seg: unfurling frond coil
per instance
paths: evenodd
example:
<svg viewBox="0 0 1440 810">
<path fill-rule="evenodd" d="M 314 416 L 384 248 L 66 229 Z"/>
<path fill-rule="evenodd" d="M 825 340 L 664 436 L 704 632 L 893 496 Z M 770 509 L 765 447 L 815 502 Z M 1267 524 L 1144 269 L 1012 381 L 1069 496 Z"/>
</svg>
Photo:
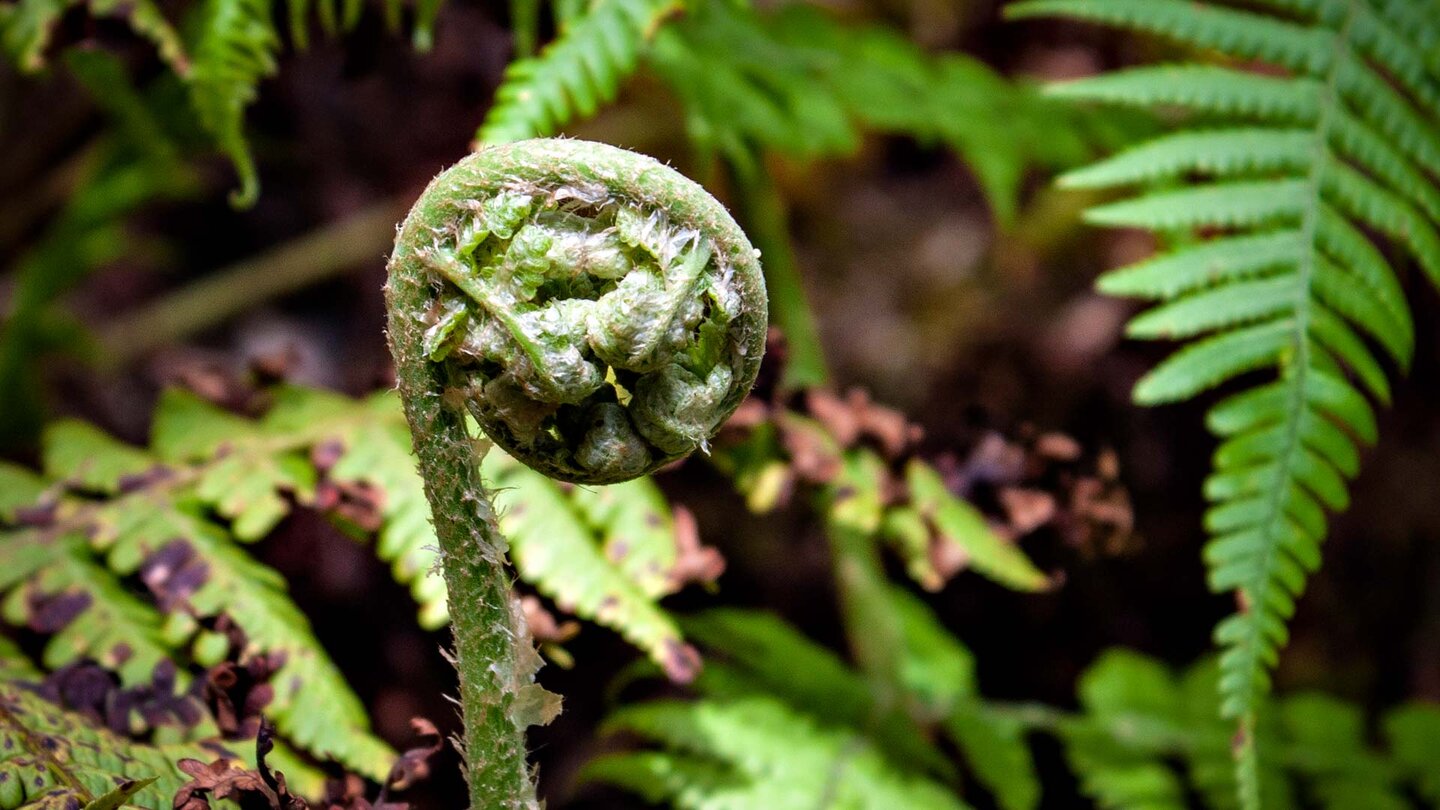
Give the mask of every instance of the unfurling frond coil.
<svg viewBox="0 0 1440 810">
<path fill-rule="evenodd" d="M 429 305 L 409 313 L 423 333 L 422 350 L 429 361 L 443 364 L 451 394 L 462 398 L 487 435 L 509 453 L 552 478 L 585 483 L 611 483 L 640 476 L 702 447 L 753 384 L 764 349 L 766 300 L 756 252 L 725 210 L 699 186 L 652 159 L 607 146 L 577 141 L 535 140 L 483 149 L 434 180 L 403 226 L 392 263 L 392 278 L 429 287 Z"/>
</svg>

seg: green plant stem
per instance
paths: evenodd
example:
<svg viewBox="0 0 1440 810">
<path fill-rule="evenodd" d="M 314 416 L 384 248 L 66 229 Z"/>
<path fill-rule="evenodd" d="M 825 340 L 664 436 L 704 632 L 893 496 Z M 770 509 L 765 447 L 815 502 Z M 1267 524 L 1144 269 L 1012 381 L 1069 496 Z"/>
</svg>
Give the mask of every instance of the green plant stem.
<svg viewBox="0 0 1440 810">
<path fill-rule="evenodd" d="M 374 205 L 340 221 L 326 225 L 273 250 L 235 264 L 120 317 L 100 330 L 97 365 L 105 369 L 114 369 L 150 351 L 213 326 L 240 313 L 253 309 L 257 303 L 290 294 L 367 261 L 379 261 L 390 244 L 394 223 L 408 207 L 396 199 Z"/>
<path fill-rule="evenodd" d="M 832 517 L 826 520 L 826 535 L 829 541 L 844 628 L 856 661 L 871 683 L 878 710 L 888 712 L 900 706 L 903 696 L 896 663 L 904 656 L 903 631 L 887 591 L 887 584 L 873 535 Z"/>
<path fill-rule="evenodd" d="M 448 382 L 444 366 L 430 362 L 421 349 L 424 326 L 419 314 L 431 305 L 432 291 L 423 265 L 398 245 L 387 289 L 390 345 L 396 361 L 396 375 L 432 513 L 449 600 L 464 724 L 463 738 L 467 780 L 473 809 L 536 807 L 526 760 L 524 727 L 511 717 L 529 674 L 522 671 L 521 644 L 527 644 L 512 606 L 505 560 L 507 544 L 496 523 L 493 507 L 480 477 L 477 454 L 461 409 L 447 403 Z"/>
<path fill-rule="evenodd" d="M 784 202 L 770 177 L 761 168 L 730 163 L 738 198 L 738 217 L 752 241 L 761 251 L 766 283 L 769 294 L 771 320 L 780 328 L 786 340 L 787 359 L 781 382 L 782 386 L 793 389 L 826 386 L 829 382 L 830 374 L 816 324 L 791 247 Z"/>
</svg>

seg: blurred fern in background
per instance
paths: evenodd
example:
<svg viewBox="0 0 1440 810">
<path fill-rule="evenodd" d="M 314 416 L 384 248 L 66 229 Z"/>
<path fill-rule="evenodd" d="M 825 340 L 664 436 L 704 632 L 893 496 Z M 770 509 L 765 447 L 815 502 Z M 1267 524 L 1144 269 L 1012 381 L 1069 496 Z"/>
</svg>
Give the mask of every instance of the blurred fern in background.
<svg viewBox="0 0 1440 810">
<path fill-rule="evenodd" d="M 1272 693 L 1271 677 L 1333 514 L 1344 510 L 1392 383 L 1417 354 L 1409 277 L 1440 279 L 1440 9 L 1432 0 L 1026 0 L 1005 6 L 1011 18 L 1066 17 L 1162 36 L 1175 59 L 1038 87 L 963 53 L 925 48 L 890 23 L 805 2 L 754 4 L 718 0 L 512 0 L 508 10 L 515 51 L 488 108 L 473 111 L 474 147 L 572 131 L 635 94 L 659 92 L 704 180 L 722 188 L 764 256 L 774 320 L 787 342 L 779 384 L 718 442 L 711 462 L 753 512 L 772 515 L 789 502 L 826 542 L 847 656 L 826 648 L 771 614 L 725 607 L 678 614 L 661 601 L 695 583 L 713 589 L 724 559 L 699 539 L 691 518 L 648 479 L 603 489 L 561 487 L 491 449 L 484 459 L 522 591 L 621 635 L 644 659 L 623 673 L 605 730 L 618 736 L 583 774 L 656 803 L 688 808 L 1040 807 L 1049 752 L 1059 750 L 1082 795 L 1104 808 L 1440 807 L 1440 708 L 1411 702 L 1367 720 L 1365 707 L 1315 693 Z M 219 724 L 197 700 L 218 668 L 250 667 L 276 688 L 264 710 L 278 728 L 272 758 L 299 793 L 318 798 L 327 767 L 388 785 L 398 754 L 372 731 L 368 710 L 258 547 L 295 510 L 313 510 L 372 548 L 413 598 L 419 628 L 448 622 L 426 505 L 399 410 L 389 392 L 358 400 L 292 385 L 268 389 L 264 410 L 241 417 L 182 390 L 162 394 L 146 446 L 131 446 L 84 422 L 49 418 L 41 372 L 54 354 L 97 355 L 97 336 L 63 300 L 89 274 L 155 247 L 129 227 L 137 213 L 214 193 L 206 161 L 223 156 L 232 206 L 255 204 L 275 133 L 250 138 L 246 115 L 298 49 L 359 30 L 370 13 L 422 53 L 436 42 L 440 0 L 198 0 L 194 2 L 19 0 L 0 7 L 0 45 L 20 72 L 66 71 L 104 116 L 99 135 L 65 176 L 72 191 L 21 229 L 0 337 L 0 437 L 8 447 L 38 446 L 38 464 L 0 463 L 0 612 L 15 642 L 0 637 L 0 738 L 0 806 L 166 807 L 194 772 L 176 770 L 181 757 L 270 773 L 252 750 L 256 729 Z M 1106 651 L 1078 679 L 1076 709 L 987 698 L 970 651 L 894 573 L 933 593 L 966 570 L 1020 593 L 1047 591 L 1064 579 L 995 527 L 928 444 L 841 432 L 810 400 L 833 382 L 798 271 L 778 168 L 850 156 L 879 135 L 954 154 L 972 177 L 1001 235 L 1024 216 L 1029 180 L 1061 171 L 1061 186 L 1112 194 L 1088 220 L 1155 233 L 1161 253 L 1101 277 L 1100 291 L 1154 303 L 1128 324 L 1131 337 L 1183 343 L 1135 387 L 1136 401 L 1157 406 L 1221 392 L 1206 422 L 1219 441 L 1206 484 L 1209 586 L 1237 600 L 1214 634 L 1219 653 L 1181 672 L 1132 651 Z M 127 704 L 111 727 L 67 703 L 54 684 L 87 666 L 196 720 L 178 730 Z M 539 639 L 553 662 L 584 666 L 561 647 L 569 629 Z M 76 42 L 74 20 L 105 21 L 104 33 Z M 130 50 L 105 49 L 123 27 Z"/>
</svg>

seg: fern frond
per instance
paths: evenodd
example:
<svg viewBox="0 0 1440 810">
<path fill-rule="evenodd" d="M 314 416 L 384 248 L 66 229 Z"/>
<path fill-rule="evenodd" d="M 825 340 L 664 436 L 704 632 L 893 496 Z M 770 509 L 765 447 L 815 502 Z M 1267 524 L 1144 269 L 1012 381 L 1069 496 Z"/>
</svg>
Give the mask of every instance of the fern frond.
<svg viewBox="0 0 1440 810">
<path fill-rule="evenodd" d="M 665 19 L 682 8 L 682 0 L 593 0 L 587 12 L 563 26 L 558 37 L 535 56 L 520 59 L 508 67 L 494 103 L 476 136 L 477 144 L 495 144 L 554 134 L 570 121 L 593 115 L 602 104 L 613 100 L 622 82 L 636 69 L 643 46 Z"/>
<path fill-rule="evenodd" d="M 279 664 L 276 696 L 269 709 L 282 736 L 315 755 L 330 756 L 371 777 L 383 779 L 395 755 L 368 731 L 367 714 L 290 599 L 282 577 L 250 556 L 238 543 L 261 539 L 297 504 L 334 508 L 334 501 L 319 503 L 322 481 L 328 498 L 352 497 L 374 511 L 357 530 L 377 533 L 377 553 L 416 597 L 424 626 L 439 627 L 447 621 L 445 583 L 438 573 L 434 535 L 401 409 L 392 392 L 361 400 L 288 386 L 273 391 L 274 404 L 259 421 L 237 417 L 184 392 L 166 391 L 157 410 L 149 448 L 131 447 L 79 421 L 56 422 L 44 433 L 44 477 L 0 464 L 0 515 L 11 527 L 0 533 L 0 591 L 10 591 L 6 617 L 22 625 L 47 604 L 57 617 L 44 664 L 52 669 L 87 654 L 119 670 L 128 684 L 146 681 L 158 661 L 208 663 L 216 640 L 202 625 L 223 614 L 246 633 L 246 655 L 271 654 Z M 670 511 L 651 481 L 642 481 L 607 492 L 570 490 L 530 472 L 496 450 L 485 463 L 501 488 L 502 519 L 514 538 L 513 556 L 522 576 L 578 614 L 619 630 L 681 681 L 694 677 L 699 658 L 655 600 L 678 589 L 682 549 Z M 139 599 L 120 580 L 137 575 L 154 600 Z M 36 516 L 28 525 L 19 519 L 28 507 Z"/>
<path fill-rule="evenodd" d="M 511 542 L 510 556 L 521 576 L 569 612 L 612 628 L 650 656 L 674 681 L 689 682 L 699 670 L 699 655 L 684 642 L 678 625 L 637 582 L 602 553 L 600 542 L 559 484 L 497 451 L 491 451 L 481 465 L 485 480 L 495 487 L 494 500 L 502 530 Z"/>
<path fill-rule="evenodd" d="M 1230 753 L 1233 731 L 1214 711 L 1221 669 L 1214 660 L 1202 662 L 1178 676 L 1159 662 L 1129 651 L 1113 650 L 1102 655 L 1082 676 L 1079 687 L 1081 713 L 1054 721 L 1084 791 L 1102 807 L 1185 808 L 1193 792 L 1210 808 L 1236 808 L 1237 776 Z M 1263 702 L 1257 720 L 1268 742 L 1258 764 L 1259 790 L 1266 808 L 1405 808 L 1415 806 L 1405 798 L 1411 789 L 1430 800 L 1434 758 L 1440 738 L 1440 712 L 1432 705 L 1411 703 L 1391 711 L 1386 720 L 1389 750 L 1372 748 L 1361 708 L 1327 696 L 1303 693 Z"/>
<path fill-rule="evenodd" d="M 1420 4 L 1339 0 L 1265 0 L 1285 16 L 1184 0 L 1036 0 L 1009 6 L 1011 17 L 1063 15 L 1155 33 L 1240 60 L 1261 60 L 1288 71 L 1289 76 L 1261 76 L 1235 68 L 1200 65 L 1137 68 L 1060 85 L 1054 91 L 1069 98 L 1176 107 L 1204 117 L 1206 127 L 1163 136 L 1065 178 L 1070 185 L 1097 186 L 1162 183 L 1164 188 L 1091 210 L 1091 221 L 1174 233 L 1219 228 L 1220 234 L 1102 278 L 1100 289 L 1161 302 L 1129 325 L 1135 338 L 1192 340 L 1136 385 L 1136 400 L 1150 405 L 1186 399 L 1247 373 L 1268 369 L 1276 380 L 1226 400 L 1212 410 L 1211 427 L 1221 439 L 1205 494 L 1213 502 L 1205 523 L 1213 538 L 1205 551 L 1212 589 L 1237 592 L 1240 611 L 1217 626 L 1224 715 L 1241 721 L 1240 780 L 1243 806 L 1256 807 L 1259 761 L 1254 739 L 1256 715 L 1305 580 L 1319 565 L 1328 512 L 1347 506 L 1346 481 L 1359 471 L 1359 445 L 1374 439 L 1374 416 L 1361 391 L 1383 404 L 1391 397 L 1388 377 L 1375 348 L 1403 371 L 1413 355 L 1413 326 L 1394 268 L 1366 232 L 1407 253 L 1433 281 L 1440 280 L 1440 116 L 1435 113 L 1440 84 L 1423 54 L 1440 29 L 1433 14 L 1416 17 Z"/>
<path fill-rule="evenodd" d="M 40 71 L 45 65 L 45 51 L 49 46 L 54 29 L 67 9 L 85 2 L 94 16 L 122 17 L 135 32 L 151 41 L 160 56 L 177 74 L 184 75 L 188 70 L 188 61 L 180 35 L 151 0 L 124 2 L 120 0 L 21 0 L 0 9 L 0 45 L 20 69 L 29 72 Z"/>
<path fill-rule="evenodd" d="M 1013 217 L 1019 185 L 1027 166 L 1071 166 L 1089 156 L 1094 138 L 1074 112 L 1039 97 L 1030 88 L 1005 81 L 979 61 L 957 53 L 929 54 L 899 34 L 879 26 L 845 25 L 823 11 L 803 4 L 788 4 L 772 14 L 753 11 L 744 6 L 709 0 L 657 35 L 647 62 L 684 104 L 688 133 L 703 153 L 721 155 L 742 165 L 753 164 L 761 150 L 770 149 L 803 158 L 851 152 L 858 144 L 862 129 L 909 136 L 928 144 L 942 144 L 954 150 L 974 172 L 988 201 L 1003 222 Z"/>
<path fill-rule="evenodd" d="M 244 131 L 244 111 L 256 98 L 259 81 L 276 73 L 279 38 L 273 26 L 271 0 L 204 0 L 198 32 L 193 48 L 193 67 L 187 79 L 191 101 L 200 123 L 234 165 L 241 187 L 231 194 L 231 203 L 237 207 L 247 207 L 255 202 L 259 192 L 258 174 Z"/>
<path fill-rule="evenodd" d="M 4 617 L 11 625 L 26 626 L 52 635 L 43 652 L 43 665 L 54 669 L 83 657 L 89 657 L 117 672 L 126 685 L 149 682 L 158 663 L 170 659 L 170 646 L 163 634 L 164 616 L 150 604 L 133 596 L 112 572 L 95 562 L 82 535 L 71 534 L 49 539 L 24 534 L 0 544 L 0 559 L 4 570 L 0 591 L 5 591 Z"/>
<path fill-rule="evenodd" d="M 195 744 L 155 746 L 136 743 L 92 725 L 81 716 L 60 710 L 16 683 L 0 683 L 0 803 L 7 807 L 50 808 L 86 808 L 90 810 L 114 810 L 123 806 L 157 810 L 170 810 L 173 796 L 188 779 L 174 763 L 185 757 L 213 760 L 224 751 Z"/>
<path fill-rule="evenodd" d="M 935 618 L 919 600 L 888 584 L 877 596 L 894 610 L 902 637 L 888 666 L 901 694 L 887 697 L 869 672 L 855 672 L 838 657 L 772 615 L 751 611 L 718 608 L 684 619 L 685 632 L 706 649 L 706 666 L 692 687 L 704 701 L 722 707 L 750 701 L 775 702 L 811 726 L 838 734 L 857 735 L 882 754 L 889 768 L 911 780 L 925 775 L 949 783 L 956 779 L 955 766 L 938 751 L 926 732 L 945 733 L 961 750 L 979 780 L 1006 810 L 1033 810 L 1039 798 L 1039 785 L 1025 737 L 1029 727 L 981 700 L 975 681 L 973 657 Z M 757 798 L 763 788 L 750 773 L 737 773 L 727 759 L 667 742 L 663 752 L 646 751 L 596 763 L 596 778 L 617 783 L 681 807 L 694 806 L 686 796 L 714 799 L 732 789 Z M 776 807 L 809 806 L 816 802 L 808 787 Z M 633 781 L 645 774 L 667 774 L 658 793 Z M 874 800 L 854 806 L 885 808 Z M 759 806 L 740 802 L 736 807 Z"/>
<path fill-rule="evenodd" d="M 1199 666 L 1179 680 L 1161 662 L 1124 650 L 1107 651 L 1083 674 L 1078 685 L 1081 714 L 1061 721 L 1059 731 L 1070 764 L 1080 781 L 1082 792 L 1104 808 L 1185 808 L 1188 784 L 1193 784 L 1210 808 L 1235 807 L 1236 780 L 1229 747 L 1231 728 L 1215 711 L 1217 671 L 1213 664 Z M 1286 808 L 1294 804 L 1288 783 L 1277 765 L 1267 762 L 1261 773 L 1267 807 Z"/>
<path fill-rule="evenodd" d="M 1420 796 L 1433 805 L 1440 806 L 1440 774 L 1434 767 L 1434 763 L 1440 760 L 1440 705 L 1413 703 L 1391 711 L 1384 721 L 1385 733 L 1395 760 L 1408 780 L 1412 782 Z"/>
<path fill-rule="evenodd" d="M 273 524 L 277 502 L 282 515 L 289 507 L 271 487 L 288 486 L 293 480 L 274 476 L 281 459 L 305 446 L 308 437 L 278 436 L 224 414 L 188 395 L 169 393 L 163 398 L 155 428 L 154 454 L 124 445 L 87 426 L 65 421 L 46 431 L 45 470 L 54 487 L 70 492 L 54 506 L 53 522 L 0 534 L 0 551 L 8 560 L 2 585 L 11 590 L 6 617 L 14 624 L 27 621 L 26 602 L 32 594 L 83 600 L 83 609 L 51 638 L 44 663 L 53 669 L 86 654 L 119 671 L 125 683 L 145 682 L 158 661 L 202 659 L 206 635 L 193 618 L 230 617 L 246 632 L 249 654 L 272 654 L 280 664 L 275 698 L 270 709 L 282 734 L 315 754 L 332 757 L 373 778 L 383 778 L 393 761 L 393 751 L 369 733 L 365 711 L 309 629 L 305 616 L 289 601 L 282 578 L 235 546 L 234 535 L 205 514 L 211 505 L 245 531 Z M 129 592 L 116 576 L 138 574 L 169 616 Z M 220 494 L 221 481 L 241 497 Z"/>
<path fill-rule="evenodd" d="M 653 800 L 667 800 L 675 807 L 703 809 L 762 807 L 784 810 L 813 807 L 820 803 L 859 808 L 962 808 L 966 805 L 935 783 L 899 772 L 862 735 L 822 726 L 775 699 L 752 697 L 728 701 L 656 701 L 620 709 L 605 723 L 607 731 L 626 731 L 663 746 L 663 753 L 609 755 L 587 765 L 585 776 L 640 790 Z"/>
<path fill-rule="evenodd" d="M 383 779 L 395 757 L 389 747 L 369 733 L 366 710 L 316 639 L 303 613 L 289 599 L 282 576 L 247 555 L 222 529 L 192 510 L 200 506 L 137 498 L 120 500 L 105 516 L 93 542 L 106 553 L 109 566 L 121 574 L 139 574 L 163 598 L 181 598 L 198 617 L 229 616 L 244 630 L 250 648 L 275 656 L 280 665 L 272 677 L 279 686 L 268 713 L 288 740 L 322 758 L 333 758 L 375 779 Z M 204 636 L 198 634 L 192 642 L 197 658 Z M 174 585 L 163 578 L 167 573 L 176 578 Z M 199 580 L 186 582 L 187 574 Z"/>
<path fill-rule="evenodd" d="M 585 777 L 627 788 L 653 803 L 683 808 L 812 807 L 821 804 L 873 808 L 924 806 L 930 801 L 959 802 L 915 769 L 949 777 L 928 765 L 936 750 L 913 732 L 924 727 L 945 734 L 962 751 L 972 771 L 1004 810 L 1032 810 L 1040 804 L 1040 786 L 1027 735 L 1044 732 L 1058 740 L 1085 796 L 1106 810 L 1167 810 L 1198 806 L 1221 810 L 1236 808 L 1239 783 L 1232 759 L 1233 726 L 1216 711 L 1223 668 L 1212 658 L 1178 673 L 1158 661 L 1127 650 L 1108 650 L 1082 674 L 1078 685 L 1079 711 L 1074 713 L 1035 704 L 1006 704 L 983 699 L 976 685 L 972 656 L 917 598 L 891 587 L 884 597 L 901 619 L 902 639 L 892 661 L 903 685 L 909 714 L 887 712 L 873 682 L 772 615 L 740 610 L 713 610 L 685 619 L 685 628 L 707 651 L 707 667 L 693 685 L 698 702 L 659 700 L 621 708 L 605 728 L 632 733 L 652 744 L 646 749 L 602 756 L 585 767 Z M 1268 741 L 1254 778 L 1267 808 L 1400 808 L 1411 791 L 1430 800 L 1435 794 L 1434 762 L 1440 745 L 1440 708 L 1415 702 L 1391 711 L 1385 721 L 1387 749 L 1370 745 L 1360 708 L 1316 694 L 1261 699 L 1255 720 Z M 850 802 L 839 799 L 833 789 L 849 789 L 850 751 L 863 756 L 865 774 L 886 773 L 885 783 L 924 786 L 919 794 L 859 791 Z M 816 773 L 828 774 L 827 788 L 816 786 Z M 838 755 L 832 741 L 850 740 Z"/>
<path fill-rule="evenodd" d="M 717 609 L 686 618 L 682 624 L 688 635 L 708 649 L 706 665 L 693 687 L 702 694 L 715 699 L 733 699 L 750 696 L 776 697 L 821 722 L 866 732 L 886 751 L 933 774 L 951 777 L 953 769 L 925 738 L 917 724 L 895 707 L 881 706 L 871 684 L 844 664 L 838 656 L 817 644 L 773 616 L 749 611 Z"/>
<path fill-rule="evenodd" d="M 602 487 L 575 487 L 569 494 L 571 504 L 603 542 L 601 553 L 645 595 L 653 599 L 675 592 L 681 584 L 673 573 L 680 558 L 675 520 L 663 495 L 651 478 L 642 478 Z"/>
</svg>

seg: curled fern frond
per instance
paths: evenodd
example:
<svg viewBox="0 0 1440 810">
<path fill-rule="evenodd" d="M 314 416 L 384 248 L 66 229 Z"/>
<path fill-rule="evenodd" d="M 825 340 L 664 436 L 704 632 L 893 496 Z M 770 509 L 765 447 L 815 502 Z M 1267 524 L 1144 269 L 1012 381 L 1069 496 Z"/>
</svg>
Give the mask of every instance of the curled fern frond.
<svg viewBox="0 0 1440 810">
<path fill-rule="evenodd" d="M 448 388 L 461 399 L 489 438 L 526 465 L 559 480 L 597 484 L 620 482 L 643 475 L 701 448 L 735 409 L 753 384 L 764 350 L 767 311 L 764 283 L 755 251 L 728 213 L 702 188 L 654 161 L 599 143 L 542 139 L 490 147 L 472 155 L 435 181 L 405 223 L 392 266 L 403 263 L 427 296 L 404 315 L 421 329 L 415 351 L 445 370 Z"/>
<path fill-rule="evenodd" d="M 1148 228 L 1166 234 L 1203 230 L 1208 236 L 1100 279 L 1101 290 L 1160 302 L 1129 324 L 1132 337 L 1190 341 L 1138 383 L 1134 397 L 1147 405 L 1184 400 L 1251 372 L 1266 371 L 1273 380 L 1227 398 L 1210 412 L 1209 427 L 1221 440 L 1206 488 L 1210 542 L 1205 551 L 1213 590 L 1236 592 L 1240 610 L 1220 624 L 1222 712 L 1241 721 L 1240 790 L 1246 807 L 1257 806 L 1259 787 L 1254 735 L 1256 716 L 1306 578 L 1318 568 L 1328 513 L 1347 507 L 1347 481 L 1358 472 L 1360 446 L 1374 441 L 1375 420 L 1370 401 L 1388 403 L 1390 387 L 1382 357 L 1403 371 L 1413 355 L 1413 326 L 1390 256 L 1406 253 L 1433 282 L 1440 281 L 1440 116 L 1435 105 L 1440 84 L 1425 55 L 1440 28 L 1424 3 L 1353 0 L 1278 0 L 1266 3 L 1286 16 L 1181 0 L 1034 0 L 1009 6 L 1011 17 L 1062 15 L 1150 32 L 1239 59 L 1265 61 L 1289 73 L 1282 77 L 1211 65 L 1141 67 L 1055 86 L 1056 95 L 1115 103 L 1177 107 L 1203 117 L 1206 126 L 1162 136 L 1062 178 L 1069 186 L 1161 185 L 1136 197 L 1091 209 L 1089 219 L 1104 225 Z"/>
</svg>

